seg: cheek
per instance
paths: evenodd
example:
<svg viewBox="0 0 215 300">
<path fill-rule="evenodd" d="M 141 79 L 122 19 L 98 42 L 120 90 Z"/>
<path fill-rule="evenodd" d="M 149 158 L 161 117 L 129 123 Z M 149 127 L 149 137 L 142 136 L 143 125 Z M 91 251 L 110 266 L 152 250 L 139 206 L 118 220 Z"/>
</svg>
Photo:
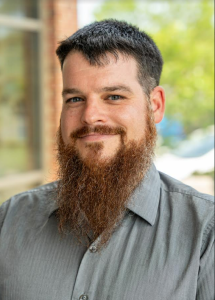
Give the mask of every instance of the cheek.
<svg viewBox="0 0 215 300">
<path fill-rule="evenodd" d="M 145 125 L 146 114 L 146 110 L 143 106 L 140 106 L 136 107 L 132 107 L 125 109 L 117 114 L 116 119 L 120 125 L 121 125 L 126 128 L 128 139 L 134 138 L 138 138 L 137 139 L 143 136 Z"/>
<path fill-rule="evenodd" d="M 67 108 L 63 108 L 61 115 L 61 119 L 62 123 L 64 123 L 66 127 L 72 127 L 77 123 L 80 118 L 80 114 L 78 110 L 74 110 Z"/>
<path fill-rule="evenodd" d="M 63 139 L 66 142 L 68 140 L 71 133 L 75 129 L 77 129 L 78 125 L 77 118 L 77 114 L 71 112 L 71 111 L 64 109 L 63 109 L 61 113 L 61 118 L 60 123 L 61 127 L 61 131 Z"/>
</svg>

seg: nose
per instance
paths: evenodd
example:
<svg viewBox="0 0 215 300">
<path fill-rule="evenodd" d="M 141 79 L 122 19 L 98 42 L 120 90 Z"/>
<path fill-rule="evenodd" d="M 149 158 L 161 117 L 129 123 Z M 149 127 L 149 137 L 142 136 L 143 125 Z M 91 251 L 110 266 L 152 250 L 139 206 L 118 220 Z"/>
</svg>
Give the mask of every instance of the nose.
<svg viewBox="0 0 215 300">
<path fill-rule="evenodd" d="M 105 123 L 107 119 L 107 115 L 104 108 L 104 105 L 101 100 L 99 102 L 99 99 L 90 99 L 85 102 L 85 107 L 84 105 L 81 117 L 81 121 L 83 125 L 94 125 L 101 124 Z"/>
</svg>

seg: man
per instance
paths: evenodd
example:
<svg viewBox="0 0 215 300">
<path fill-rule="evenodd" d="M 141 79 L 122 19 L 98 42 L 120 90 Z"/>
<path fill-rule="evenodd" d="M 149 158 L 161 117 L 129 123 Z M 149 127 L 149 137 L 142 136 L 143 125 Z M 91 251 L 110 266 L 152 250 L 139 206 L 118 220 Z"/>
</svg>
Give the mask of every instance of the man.
<svg viewBox="0 0 215 300">
<path fill-rule="evenodd" d="M 156 139 L 155 123 L 161 122 L 164 113 L 165 97 L 163 89 L 159 84 L 163 61 L 157 46 L 147 34 L 126 23 L 112 20 L 94 23 L 81 29 L 60 44 L 57 50 L 62 69 L 63 81 L 63 99 L 61 119 L 58 134 L 59 181 L 18 195 L 12 198 L 1 207 L 0 262 L 0 294 L 2 300 L 43 300 L 76 299 L 85 300 L 128 300 L 135 299 L 158 300 L 214 300 L 213 271 L 213 206 L 212 197 L 201 193 L 157 171 L 153 164 L 153 155 Z"/>
</svg>

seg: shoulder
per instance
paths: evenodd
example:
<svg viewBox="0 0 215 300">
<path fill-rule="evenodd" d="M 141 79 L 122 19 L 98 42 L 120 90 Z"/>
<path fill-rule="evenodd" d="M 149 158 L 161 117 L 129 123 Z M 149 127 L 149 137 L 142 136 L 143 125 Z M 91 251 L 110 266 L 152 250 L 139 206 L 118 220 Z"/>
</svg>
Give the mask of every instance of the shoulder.
<svg viewBox="0 0 215 300">
<path fill-rule="evenodd" d="M 37 216 L 42 215 L 41 216 L 47 216 L 55 209 L 56 203 L 56 194 L 57 182 L 53 182 L 48 184 L 47 184 L 16 195 L 11 198 L 0 206 L 0 231 L 3 225 L 3 224 L 6 219 L 12 220 L 16 220 L 23 217 L 28 219 L 32 218 L 36 214 Z"/>
<path fill-rule="evenodd" d="M 165 206 L 168 207 L 171 212 L 174 213 L 176 219 L 182 219 L 185 224 L 189 222 L 196 226 L 202 226 L 206 229 L 214 224 L 214 197 L 210 195 L 201 193 L 189 186 L 161 172 L 159 172 L 161 180 L 161 201 L 163 201 Z"/>
<path fill-rule="evenodd" d="M 202 205 L 201 204 L 206 206 L 213 207 L 214 205 L 214 197 L 210 195 L 198 192 L 198 191 L 191 187 L 173 178 L 168 175 L 161 172 L 159 172 L 159 173 L 161 180 L 161 189 L 168 195 L 174 197 L 174 196 L 183 201 L 188 201 L 188 199 L 192 199 L 192 200 L 200 205 Z"/>
<path fill-rule="evenodd" d="M 176 226 L 178 232 L 180 232 L 179 236 L 183 239 L 183 237 L 187 237 L 188 235 L 196 239 L 200 238 L 202 251 L 204 250 L 204 245 L 209 244 L 209 240 L 213 243 L 214 221 L 214 197 L 210 195 L 201 193 L 191 187 L 186 185 L 179 181 L 163 173 L 159 172 L 161 180 L 161 205 L 164 212 L 165 210 L 165 217 L 169 217 L 174 225 Z"/>
</svg>

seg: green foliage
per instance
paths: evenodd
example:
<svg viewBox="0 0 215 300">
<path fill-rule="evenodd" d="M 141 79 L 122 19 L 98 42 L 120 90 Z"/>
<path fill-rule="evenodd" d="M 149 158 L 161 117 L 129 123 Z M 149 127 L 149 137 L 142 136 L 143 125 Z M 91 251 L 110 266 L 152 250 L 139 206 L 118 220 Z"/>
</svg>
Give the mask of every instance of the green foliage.
<svg viewBox="0 0 215 300">
<path fill-rule="evenodd" d="M 195 129 L 207 127 L 209 125 L 213 124 L 214 74 L 213 36 L 214 32 L 213 19 L 213 1 L 208 0 L 182 1 L 161 1 L 163 2 L 146 1 L 122 0 L 114 1 L 106 0 L 101 7 L 95 14 L 97 20 L 112 18 L 120 20 L 125 20 L 136 25 L 150 34 L 155 41 L 161 51 L 164 61 L 164 68 L 161 80 L 161 85 L 166 89 L 166 117 L 182 122 L 186 133 L 189 133 Z"/>
</svg>

